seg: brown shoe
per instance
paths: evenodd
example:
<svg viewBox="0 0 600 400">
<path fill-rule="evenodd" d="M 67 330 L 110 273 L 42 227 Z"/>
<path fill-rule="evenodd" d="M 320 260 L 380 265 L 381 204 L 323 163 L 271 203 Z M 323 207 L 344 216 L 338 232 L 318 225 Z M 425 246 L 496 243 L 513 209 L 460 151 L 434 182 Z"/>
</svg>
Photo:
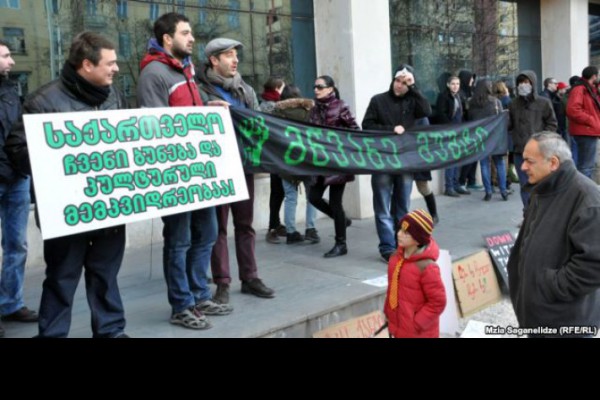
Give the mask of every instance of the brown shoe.
<svg viewBox="0 0 600 400">
<path fill-rule="evenodd" d="M 266 240 L 268 243 L 275 244 L 279 244 L 281 243 L 281 239 L 280 239 L 276 229 L 270 229 L 266 235 Z"/>
<path fill-rule="evenodd" d="M 266 298 L 271 298 L 275 297 L 275 293 L 273 289 L 267 287 L 261 280 L 257 278 L 258 279 L 253 279 L 249 281 L 242 281 L 241 289 L 242 293 L 249 294 L 259 297 Z"/>
<path fill-rule="evenodd" d="M 37 322 L 39 318 L 38 314 L 34 311 L 27 308 L 27 307 L 23 307 L 15 312 L 11 314 L 5 315 L 1 317 L 1 321 L 6 321 L 23 322 L 27 323 L 32 322 Z"/>
<path fill-rule="evenodd" d="M 215 303 L 222 304 L 229 304 L 229 289 L 230 285 L 228 284 L 217 284 L 217 289 L 212 299 Z"/>
</svg>

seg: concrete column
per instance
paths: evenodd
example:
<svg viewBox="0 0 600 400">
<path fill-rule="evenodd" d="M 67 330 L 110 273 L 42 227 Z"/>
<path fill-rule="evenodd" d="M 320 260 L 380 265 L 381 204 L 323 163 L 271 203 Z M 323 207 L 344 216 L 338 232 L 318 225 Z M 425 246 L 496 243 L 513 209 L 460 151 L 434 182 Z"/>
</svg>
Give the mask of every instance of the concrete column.
<svg viewBox="0 0 600 400">
<path fill-rule="evenodd" d="M 541 0 L 541 27 L 542 49 L 542 70 L 543 76 L 539 78 L 542 83 L 545 77 L 554 77 L 561 81 L 567 82 L 569 77 L 581 74 L 581 71 L 590 63 L 589 45 L 588 0 Z"/>
<path fill-rule="evenodd" d="M 333 77 L 340 91 L 342 99 L 347 102 L 361 124 L 371 97 L 388 89 L 391 81 L 391 42 L 388 0 L 319 0 L 314 2 L 316 47 L 318 75 L 329 75 Z M 347 186 L 344 202 L 346 211 L 351 218 L 368 218 L 373 216 L 372 195 L 369 176 L 359 176 L 355 182 Z"/>
</svg>

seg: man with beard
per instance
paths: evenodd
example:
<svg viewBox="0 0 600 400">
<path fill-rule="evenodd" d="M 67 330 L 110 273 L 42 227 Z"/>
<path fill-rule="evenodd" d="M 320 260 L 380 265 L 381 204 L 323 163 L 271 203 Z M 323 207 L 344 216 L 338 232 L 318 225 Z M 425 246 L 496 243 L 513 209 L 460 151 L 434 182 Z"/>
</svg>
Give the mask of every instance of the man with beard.
<svg viewBox="0 0 600 400">
<path fill-rule="evenodd" d="M 254 177 L 251 173 L 245 175 L 250 198 L 248 200 L 217 207 L 217 214 L 219 230 L 218 238 L 213 250 L 211 264 L 214 281 L 217 285 L 217 290 L 213 298 L 217 303 L 225 304 L 229 303 L 229 287 L 231 282 L 230 267 L 227 240 L 227 230 L 229 211 L 232 211 L 235 234 L 235 243 L 242 293 L 248 294 L 263 298 L 273 298 L 275 294 L 274 290 L 266 286 L 258 276 L 257 265 L 255 255 L 255 231 L 252 226 L 254 205 Z M 238 50 L 243 47 L 242 43 L 228 38 L 216 38 L 209 42 L 205 49 L 208 62 L 201 80 L 200 87 L 209 99 L 226 101 L 233 106 L 258 110 L 259 106 L 256 94 L 253 88 L 245 82 L 238 71 Z"/>
<path fill-rule="evenodd" d="M 217 304 L 212 301 L 207 276 L 211 253 L 217 236 L 217 221 L 214 207 L 163 217 L 163 267 L 168 293 L 168 299 L 172 309 L 170 323 L 197 330 L 212 328 L 205 315 L 227 315 L 234 309 L 228 305 Z M 150 41 L 147 55 L 142 59 L 137 95 L 141 107 L 169 107 L 202 106 L 203 102 L 194 79 L 195 72 L 191 59 L 194 39 L 188 18 L 178 13 L 168 13 L 161 16 L 154 24 L 154 37 Z M 223 105 L 223 102 L 215 102 L 210 105 Z"/>
</svg>

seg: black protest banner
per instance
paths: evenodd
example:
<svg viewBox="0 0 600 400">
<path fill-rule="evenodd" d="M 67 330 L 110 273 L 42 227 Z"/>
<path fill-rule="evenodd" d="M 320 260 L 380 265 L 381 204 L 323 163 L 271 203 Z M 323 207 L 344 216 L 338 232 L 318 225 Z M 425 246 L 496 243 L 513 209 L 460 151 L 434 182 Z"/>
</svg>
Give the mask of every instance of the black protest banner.
<svg viewBox="0 0 600 400">
<path fill-rule="evenodd" d="M 247 172 L 267 172 L 298 176 L 348 174 L 396 173 L 426 171 L 460 166 L 478 161 L 492 154 L 507 152 L 507 129 L 508 117 L 505 113 L 482 120 L 456 125 L 434 126 L 413 128 L 402 135 L 380 131 L 361 131 L 304 124 L 245 109 L 230 108 L 237 134 L 244 167 Z"/>
<path fill-rule="evenodd" d="M 515 239 L 509 231 L 503 231 L 484 235 L 484 239 L 489 252 L 495 266 L 507 288 L 509 287 L 508 278 L 507 266 L 511 251 L 515 243 Z"/>
</svg>

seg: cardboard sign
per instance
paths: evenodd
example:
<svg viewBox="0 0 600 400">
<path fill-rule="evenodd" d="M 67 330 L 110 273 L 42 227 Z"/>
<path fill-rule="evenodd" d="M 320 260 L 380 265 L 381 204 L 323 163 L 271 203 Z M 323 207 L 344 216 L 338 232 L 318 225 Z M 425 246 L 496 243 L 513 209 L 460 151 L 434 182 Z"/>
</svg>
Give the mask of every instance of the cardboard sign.
<svg viewBox="0 0 600 400">
<path fill-rule="evenodd" d="M 511 251 L 515 243 L 515 240 L 510 231 L 503 231 L 484 236 L 489 253 L 498 272 L 507 288 L 509 287 L 507 266 Z"/>
<path fill-rule="evenodd" d="M 492 264 L 490 257 L 486 251 L 481 252 L 453 263 L 453 276 L 462 316 L 464 318 L 500 301 L 501 299 L 501 294 L 497 279 Z"/>
<path fill-rule="evenodd" d="M 313 338 L 368 338 L 380 328 L 384 325 L 385 321 L 384 314 L 380 311 L 375 311 L 375 312 L 337 324 L 313 334 Z M 387 328 L 375 337 L 378 338 L 388 338 Z"/>
<path fill-rule="evenodd" d="M 24 120 L 43 239 L 48 239 L 245 200 L 249 198 L 235 132 L 229 111 L 221 107 L 182 107 L 24 115 Z"/>
</svg>

